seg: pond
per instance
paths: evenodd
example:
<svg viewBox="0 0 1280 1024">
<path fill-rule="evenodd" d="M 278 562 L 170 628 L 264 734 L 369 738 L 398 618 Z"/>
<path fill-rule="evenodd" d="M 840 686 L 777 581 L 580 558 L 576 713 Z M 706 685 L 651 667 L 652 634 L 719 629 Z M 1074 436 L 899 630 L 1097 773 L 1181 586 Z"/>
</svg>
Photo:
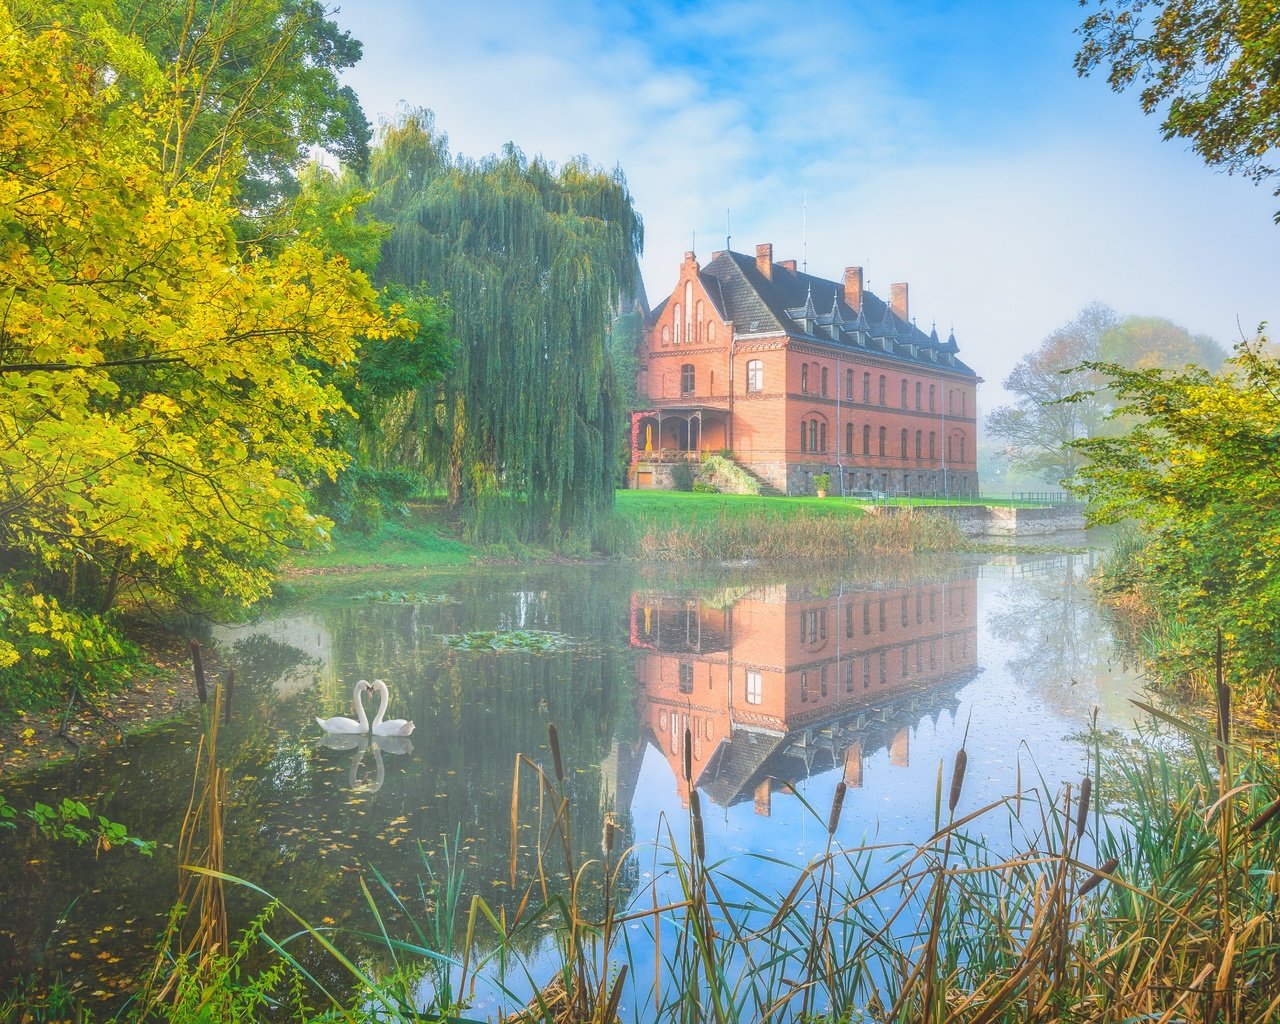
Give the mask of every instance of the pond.
<svg viewBox="0 0 1280 1024">
<path fill-rule="evenodd" d="M 1132 734 L 1139 683 L 1118 661 L 1107 623 L 1086 586 L 1094 555 L 1028 555 L 897 561 L 843 574 L 741 567 L 657 572 L 622 566 L 496 569 L 355 583 L 241 626 L 214 628 L 208 637 L 237 675 L 231 720 L 220 741 L 220 759 L 229 772 L 225 870 L 262 886 L 311 923 L 370 930 L 374 925 L 360 883 L 386 884 L 418 908 L 448 858 L 463 875 L 463 888 L 512 913 L 521 894 L 508 886 L 513 775 L 520 754 L 551 771 L 547 725 L 556 724 L 572 806 L 573 843 L 581 856 L 599 855 L 602 819 L 615 813 L 624 845 L 649 843 L 687 820 L 691 782 L 701 796 L 708 859 L 752 856 L 753 884 L 769 886 L 766 864 L 803 864 L 827 842 L 825 814 L 839 781 L 849 787 L 836 837 L 841 843 L 920 841 L 934 828 L 939 770 L 964 742 L 969 755 L 965 808 L 1008 794 L 1022 778 L 1075 783 L 1088 769 L 1090 723 Z M 31 974 L 61 975 L 88 1001 L 110 1006 L 144 974 L 177 892 L 176 842 L 191 795 L 200 723 L 195 714 L 158 732 L 6 789 L 11 804 L 73 795 L 159 845 L 152 859 L 122 849 L 99 856 L 20 833 L 0 839 L 0 965 L 7 986 Z M 390 684 L 390 716 L 412 719 L 417 727 L 409 739 L 326 737 L 314 719 L 351 713 L 351 688 L 361 677 Z M 315 977 L 340 989 L 349 979 L 327 956 L 298 950 Z M 228 892 L 234 926 L 261 908 L 262 898 L 235 886 Z M 519 811 L 523 828 L 534 829 L 538 808 L 525 763 Z M 659 867 L 635 869 L 619 882 L 637 890 L 652 888 Z"/>
</svg>

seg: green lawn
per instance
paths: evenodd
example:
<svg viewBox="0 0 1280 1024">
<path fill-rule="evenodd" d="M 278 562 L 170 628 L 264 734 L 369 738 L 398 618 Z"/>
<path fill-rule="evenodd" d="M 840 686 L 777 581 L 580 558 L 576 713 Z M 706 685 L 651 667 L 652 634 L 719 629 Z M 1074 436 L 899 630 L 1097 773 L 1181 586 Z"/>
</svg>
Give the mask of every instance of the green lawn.
<svg viewBox="0 0 1280 1024">
<path fill-rule="evenodd" d="M 368 568 L 385 566 L 412 568 L 467 565 L 482 555 L 477 549 L 449 536 L 452 524 L 440 503 L 413 504 L 406 519 L 387 523 L 369 537 L 335 528 L 332 533 L 332 545 L 329 550 L 305 552 L 294 557 L 291 563 L 300 568 Z"/>
<path fill-rule="evenodd" d="M 766 497 L 750 495 L 717 494 L 652 490 L 619 490 L 616 495 L 616 511 L 630 519 L 652 519 L 696 521 L 710 520 L 726 515 L 760 514 L 788 519 L 799 514 L 829 516 L 860 516 L 864 514 L 863 503 L 850 499 L 831 497 L 820 499 L 813 497 Z"/>
</svg>

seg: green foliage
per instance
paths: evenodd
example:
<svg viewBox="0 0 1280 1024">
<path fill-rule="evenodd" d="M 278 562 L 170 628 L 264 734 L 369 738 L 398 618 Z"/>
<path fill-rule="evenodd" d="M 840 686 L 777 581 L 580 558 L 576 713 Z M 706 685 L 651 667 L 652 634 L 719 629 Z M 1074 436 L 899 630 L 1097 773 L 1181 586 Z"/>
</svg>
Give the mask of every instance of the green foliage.
<svg viewBox="0 0 1280 1024">
<path fill-rule="evenodd" d="M 142 854 L 151 856 L 157 843 L 130 835 L 126 826 L 112 821 L 101 815 L 95 817 L 83 802 L 64 797 L 57 807 L 38 802 L 24 812 L 43 836 L 55 840 L 66 839 L 81 845 L 93 841 L 100 852 L 108 851 L 114 846 L 131 846 Z M 18 811 L 0 794 L 0 829 L 16 829 Z"/>
<path fill-rule="evenodd" d="M 125 681 L 140 662 L 136 648 L 122 637 L 111 618 L 88 615 L 62 607 L 55 598 L 21 592 L 7 583 L 0 583 L 0 720 L 12 718 L 15 712 L 66 700 L 73 684 L 87 694 L 96 693 Z"/>
<path fill-rule="evenodd" d="M 702 462 L 702 477 L 715 485 L 718 490 L 725 490 L 738 494 L 758 495 L 759 491 L 759 481 L 732 460 L 732 452 L 723 449 L 718 453 L 705 457 Z"/>
<path fill-rule="evenodd" d="M 813 481 L 815 489 L 819 491 L 829 491 L 831 481 L 831 477 L 829 473 L 820 473 L 814 476 Z"/>
<path fill-rule="evenodd" d="M 83 609 L 106 610 L 124 586 L 134 585 L 196 603 L 251 601 L 268 593 L 275 563 L 288 547 L 324 541 L 326 524 L 307 507 L 306 483 L 337 471 L 345 456 L 321 442 L 328 425 L 350 411 L 322 368 L 351 363 L 363 338 L 399 336 L 411 325 L 386 320 L 366 279 L 308 238 L 293 239 L 271 257 L 233 244 L 237 206 L 216 171 L 175 181 L 164 164 L 173 155 L 158 142 L 184 110 L 162 90 L 118 116 L 124 86 L 103 87 L 63 33 L 30 36 L 12 24 L 0 7 L 0 295 L 7 295 L 0 382 L 0 565 Z"/>
<path fill-rule="evenodd" d="M 1079 31 L 1084 38 L 1074 64 L 1082 77 L 1097 69 L 1106 70 L 1108 83 L 1118 92 L 1137 84 L 1141 86 L 1140 101 L 1145 114 L 1160 112 L 1163 137 L 1190 139 L 1194 150 L 1209 164 L 1244 174 L 1257 183 L 1278 174 L 1271 162 L 1280 143 L 1280 89 L 1276 89 L 1276 68 L 1280 58 L 1280 18 L 1273 0 L 1098 0 L 1098 10 L 1086 17 Z"/>
<path fill-rule="evenodd" d="M 1257 685 L 1275 682 L 1275 642 L 1280 633 L 1280 463 L 1280 364 L 1244 343 L 1221 373 L 1191 367 L 1182 371 L 1130 370 L 1111 364 L 1092 364 L 1120 400 L 1115 414 L 1133 418 L 1127 434 L 1081 441 L 1077 446 L 1089 462 L 1081 474 L 1079 490 L 1090 498 L 1090 520 L 1103 524 L 1133 520 L 1144 535 L 1145 546 L 1129 558 L 1126 570 L 1147 599 L 1182 624 L 1177 634 L 1189 641 L 1183 657 L 1203 664 L 1220 628 L 1228 645 L 1230 670 L 1236 678 Z"/>
<path fill-rule="evenodd" d="M 697 493 L 714 494 L 719 493 L 719 489 L 713 484 L 700 479 L 695 481 L 691 489 L 692 492 Z"/>
<path fill-rule="evenodd" d="M 171 113 L 157 134 L 167 176 L 174 181 L 199 181 L 233 177 L 240 207 L 252 220 L 277 211 L 298 190 L 297 173 L 312 147 L 323 148 L 360 172 L 367 166 L 371 131 L 353 89 L 340 84 L 340 73 L 361 58 L 362 45 L 337 26 L 320 0 L 247 0 L 232 4 L 203 0 L 15 0 L 16 21 L 31 30 L 72 26 L 85 61 L 104 75 L 109 68 L 116 89 L 122 122 L 130 119 L 130 107 L 161 91 L 168 93 Z"/>
<path fill-rule="evenodd" d="M 303 988 L 303 974 L 297 963 L 286 957 L 274 959 L 266 966 L 254 971 L 248 966 L 258 955 L 265 939 L 269 946 L 275 943 L 266 935 L 266 928 L 277 907 L 270 903 L 246 928 L 227 951 L 215 951 L 199 958 L 177 957 L 173 959 L 173 996 L 163 1009 L 166 1024 L 246 1024 L 267 1019 L 293 1019 L 300 1022 L 315 1019 L 306 1004 Z M 180 906 L 170 918 L 170 937 L 178 931 L 181 910 Z"/>
<path fill-rule="evenodd" d="M 692 465 L 688 461 L 680 460 L 672 464 L 671 470 L 672 488 L 677 491 L 684 492 L 693 491 L 695 475 Z"/>
<path fill-rule="evenodd" d="M 452 157 L 429 112 L 417 110 L 386 129 L 371 164 L 371 215 L 394 225 L 379 268 L 380 280 L 449 295 L 453 329 L 460 342 L 456 363 L 442 387 L 417 391 L 391 435 L 389 460 L 425 472 L 445 487 L 451 506 L 462 510 L 475 536 L 521 542 L 590 533 L 592 520 L 611 505 L 616 471 L 617 402 L 605 338 L 611 317 L 635 278 L 641 226 L 620 173 L 608 174 L 576 159 L 557 169 L 540 158 L 530 160 L 513 147 L 479 162 Z"/>
</svg>

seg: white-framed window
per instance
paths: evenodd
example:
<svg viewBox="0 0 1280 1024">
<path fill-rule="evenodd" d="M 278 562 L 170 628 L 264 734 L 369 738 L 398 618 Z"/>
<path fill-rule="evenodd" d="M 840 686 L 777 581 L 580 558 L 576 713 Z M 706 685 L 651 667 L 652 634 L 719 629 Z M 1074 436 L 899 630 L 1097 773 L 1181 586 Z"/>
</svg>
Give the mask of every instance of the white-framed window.
<svg viewBox="0 0 1280 1024">
<path fill-rule="evenodd" d="M 762 701 L 762 677 L 760 672 L 747 669 L 745 683 L 745 699 L 748 704 L 760 704 Z"/>
<path fill-rule="evenodd" d="M 756 359 L 748 361 L 747 366 L 747 392 L 759 392 L 763 390 L 763 361 Z"/>
</svg>

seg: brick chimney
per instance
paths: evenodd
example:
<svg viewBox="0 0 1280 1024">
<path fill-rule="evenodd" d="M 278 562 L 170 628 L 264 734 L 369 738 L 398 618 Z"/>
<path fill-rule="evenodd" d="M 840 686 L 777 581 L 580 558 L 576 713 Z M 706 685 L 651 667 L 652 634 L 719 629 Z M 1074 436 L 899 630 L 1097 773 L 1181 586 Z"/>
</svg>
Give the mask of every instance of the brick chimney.
<svg viewBox="0 0 1280 1024">
<path fill-rule="evenodd" d="M 893 313 L 904 322 L 909 323 L 908 283 L 892 283 L 891 288 L 891 299 L 890 303 Z"/>
<path fill-rule="evenodd" d="M 863 299 L 864 275 L 862 267 L 855 266 L 845 268 L 843 280 L 844 288 L 844 297 L 847 304 L 856 311 L 861 311 Z"/>
<path fill-rule="evenodd" d="M 782 261 L 778 264 L 783 268 L 793 274 L 796 272 L 797 265 L 797 261 L 793 259 Z"/>
<path fill-rule="evenodd" d="M 768 280 L 772 280 L 773 254 L 772 243 L 764 243 L 756 245 L 756 265 L 761 274 Z"/>
</svg>

